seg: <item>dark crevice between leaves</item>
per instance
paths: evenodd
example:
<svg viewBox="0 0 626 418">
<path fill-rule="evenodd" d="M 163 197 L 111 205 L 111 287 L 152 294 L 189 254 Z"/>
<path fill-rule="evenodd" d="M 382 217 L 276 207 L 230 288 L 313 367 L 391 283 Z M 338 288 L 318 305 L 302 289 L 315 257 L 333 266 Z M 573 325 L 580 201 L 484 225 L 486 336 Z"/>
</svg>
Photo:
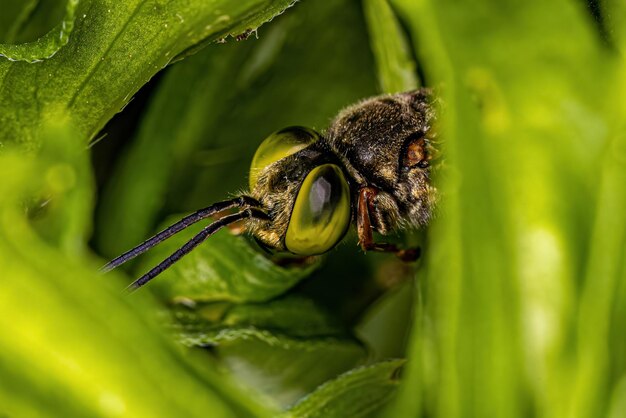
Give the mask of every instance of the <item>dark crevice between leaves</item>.
<svg viewBox="0 0 626 418">
<path fill-rule="evenodd" d="M 68 0 L 65 15 L 60 23 L 49 32 L 41 37 L 37 41 L 19 44 L 0 44 L 0 56 L 12 61 L 23 61 L 33 63 L 48 59 L 55 55 L 60 49 L 68 43 L 74 27 L 76 11 L 79 5 L 80 0 Z"/>
<path fill-rule="evenodd" d="M 118 161 L 124 153 L 124 150 L 132 145 L 131 139 L 135 137 L 142 121 L 141 116 L 152 99 L 165 72 L 159 72 L 135 94 L 123 111 L 114 116 L 94 138 L 101 138 L 105 136 L 107 140 L 96 140 L 90 148 L 90 154 L 97 190 L 101 191 L 111 177 Z M 95 238 L 98 233 L 96 229 L 89 242 L 90 247 L 95 248 Z M 96 205 L 96 216 L 101 207 Z"/>
<path fill-rule="evenodd" d="M 586 7 L 593 21 L 595 30 L 598 35 L 605 45 L 611 47 L 613 50 L 615 47 L 613 39 L 613 30 L 608 25 L 604 15 L 601 3 L 601 0 L 586 0 Z"/>
<path fill-rule="evenodd" d="M 24 31 L 26 25 L 31 19 L 40 5 L 38 0 L 30 0 L 23 3 L 21 8 L 17 10 L 7 10 L 7 6 L 5 5 L 2 18 L 7 20 L 0 21 L 0 40 L 4 43 L 18 43 L 19 34 Z M 46 34 L 47 30 L 40 34 Z"/>
</svg>

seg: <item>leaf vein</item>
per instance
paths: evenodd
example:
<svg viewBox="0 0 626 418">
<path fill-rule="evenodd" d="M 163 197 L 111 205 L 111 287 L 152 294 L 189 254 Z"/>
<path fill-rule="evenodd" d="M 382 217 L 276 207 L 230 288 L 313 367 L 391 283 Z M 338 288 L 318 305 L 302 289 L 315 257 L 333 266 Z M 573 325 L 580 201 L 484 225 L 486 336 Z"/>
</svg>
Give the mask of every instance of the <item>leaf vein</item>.
<svg viewBox="0 0 626 418">
<path fill-rule="evenodd" d="M 107 56 L 120 37 L 124 34 L 128 26 L 134 19 L 141 9 L 145 4 L 145 0 L 141 0 L 121 28 L 112 40 L 107 48 L 102 55 L 101 58 L 103 58 Z M 101 59 L 96 63 L 96 65 L 89 69 L 88 74 L 78 87 L 69 101 L 67 107 L 70 108 L 72 107 L 80 94 L 88 83 L 93 77 L 104 61 L 105 60 Z"/>
</svg>

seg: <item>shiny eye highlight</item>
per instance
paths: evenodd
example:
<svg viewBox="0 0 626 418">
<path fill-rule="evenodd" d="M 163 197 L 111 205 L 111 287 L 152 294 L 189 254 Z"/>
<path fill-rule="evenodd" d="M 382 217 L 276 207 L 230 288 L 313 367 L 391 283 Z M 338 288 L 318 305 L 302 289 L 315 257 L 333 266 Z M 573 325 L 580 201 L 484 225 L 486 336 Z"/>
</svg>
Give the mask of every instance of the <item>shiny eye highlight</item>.
<svg viewBox="0 0 626 418">
<path fill-rule="evenodd" d="M 349 187 L 343 173 L 339 167 L 333 164 L 326 164 L 313 169 L 305 178 L 297 195 L 285 237 L 285 246 L 290 252 L 300 255 L 314 255 L 324 253 L 337 244 L 345 234 L 350 222 L 350 196 Z"/>
<path fill-rule="evenodd" d="M 250 190 L 253 190 L 263 169 L 274 163 L 307 147 L 319 139 L 320 135 L 316 132 L 310 129 L 303 127 L 295 126 L 283 129 L 272 134 L 263 141 L 257 149 L 252 160 L 249 177 L 249 182 Z"/>
</svg>

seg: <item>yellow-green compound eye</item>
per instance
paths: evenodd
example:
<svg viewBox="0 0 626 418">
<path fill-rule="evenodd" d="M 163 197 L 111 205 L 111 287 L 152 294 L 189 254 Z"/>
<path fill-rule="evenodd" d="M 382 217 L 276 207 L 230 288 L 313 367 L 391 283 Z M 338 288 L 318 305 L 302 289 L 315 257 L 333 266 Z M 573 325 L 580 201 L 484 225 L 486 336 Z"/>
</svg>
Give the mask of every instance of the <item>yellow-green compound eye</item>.
<svg viewBox="0 0 626 418">
<path fill-rule="evenodd" d="M 286 234 L 285 241 L 286 248 L 293 253 L 301 255 L 314 255 L 323 253 L 331 249 L 345 234 L 350 221 L 350 203 L 349 186 L 340 168 L 332 164 L 325 164 L 314 169 L 308 174 L 303 182 L 296 198 Z"/>
<path fill-rule="evenodd" d="M 249 180 L 250 190 L 253 190 L 256 185 L 260 172 L 265 168 L 275 162 L 301 150 L 319 139 L 319 134 L 311 129 L 300 127 L 288 127 L 272 134 L 264 140 L 258 148 L 252 160 L 250 171 Z"/>
</svg>

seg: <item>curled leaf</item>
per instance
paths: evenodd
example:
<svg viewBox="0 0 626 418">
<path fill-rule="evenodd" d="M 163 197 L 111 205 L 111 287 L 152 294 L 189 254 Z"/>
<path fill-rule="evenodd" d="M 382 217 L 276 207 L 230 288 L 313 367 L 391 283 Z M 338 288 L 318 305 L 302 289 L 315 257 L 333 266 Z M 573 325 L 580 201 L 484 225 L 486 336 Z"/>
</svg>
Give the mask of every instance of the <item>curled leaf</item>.
<svg viewBox="0 0 626 418">
<path fill-rule="evenodd" d="M 310 301 L 299 297 L 290 297 L 264 304 L 233 305 L 223 304 L 203 304 L 193 308 L 183 307 L 174 308 L 174 327 L 181 342 L 190 347 L 209 348 L 216 358 L 245 384 L 271 398 L 283 407 L 291 404 L 328 380 L 362 363 L 366 356 L 366 349 L 341 327 L 334 323 L 328 315 Z"/>
<path fill-rule="evenodd" d="M 390 360 L 348 371 L 335 379 L 326 383 L 301 400 L 286 413 L 281 418 L 295 417 L 302 418 L 339 418 L 343 417 L 362 418 L 375 416 L 392 398 L 398 386 L 397 374 L 404 361 L 400 360 Z"/>
<path fill-rule="evenodd" d="M 24 61 L 29 63 L 33 63 L 48 59 L 55 55 L 60 49 L 68 43 L 71 34 L 74 28 L 76 13 L 80 0 L 67 0 L 66 11 L 64 18 L 58 25 L 42 37 L 34 42 L 19 44 L 0 44 L 0 57 L 4 57 L 11 61 Z"/>
</svg>

